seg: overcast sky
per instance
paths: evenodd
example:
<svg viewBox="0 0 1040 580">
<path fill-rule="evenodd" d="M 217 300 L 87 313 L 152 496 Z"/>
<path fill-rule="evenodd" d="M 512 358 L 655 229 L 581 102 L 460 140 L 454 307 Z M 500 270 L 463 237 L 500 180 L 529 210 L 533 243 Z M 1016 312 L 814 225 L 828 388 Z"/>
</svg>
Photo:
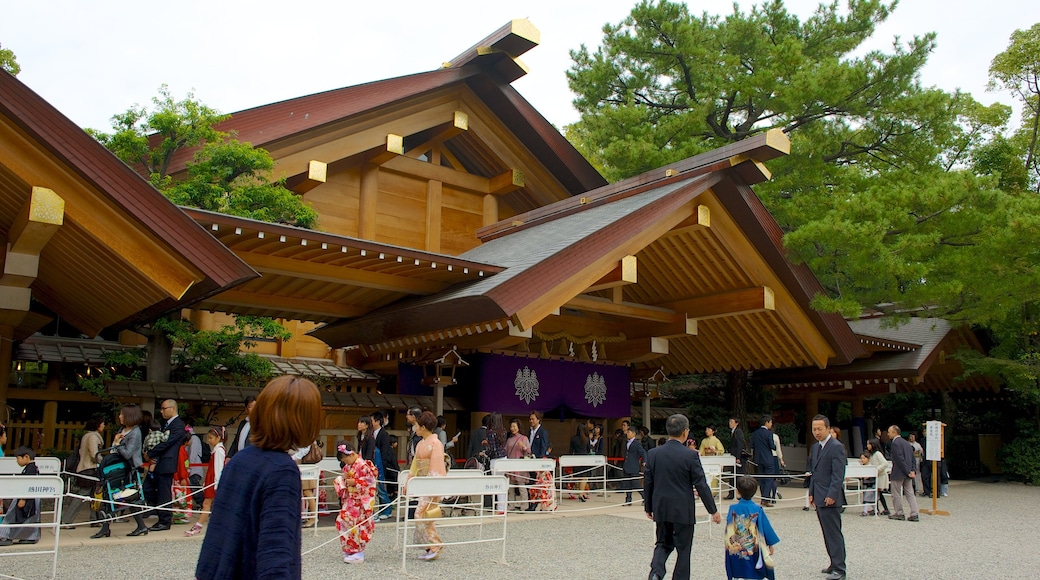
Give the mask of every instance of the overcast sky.
<svg viewBox="0 0 1040 580">
<path fill-rule="evenodd" d="M 192 88 L 200 101 L 227 113 L 321 91 L 435 69 L 513 18 L 529 18 L 541 33 L 541 45 L 521 57 L 532 71 L 513 85 L 550 121 L 559 127 L 577 120 L 564 72 L 571 66 L 568 50 L 599 44 L 604 23 L 617 23 L 629 13 L 636 0 L 528 0 L 521 2 L 399 0 L 378 2 L 299 0 L 179 0 L 164 3 L 135 0 L 6 0 L 0 3 L 0 45 L 14 51 L 23 70 L 18 78 L 81 126 L 109 130 L 111 116 L 137 103 L 146 105 L 164 82 L 179 99 Z M 1040 21 L 1040 2 L 1019 0 L 906 0 L 876 34 L 870 48 L 888 48 L 896 35 L 905 38 L 937 31 L 939 45 L 923 75 L 923 83 L 949 90 L 961 88 L 987 104 L 996 100 L 1011 103 L 1011 96 L 985 92 L 989 61 L 1006 47 L 1011 33 Z M 690 0 L 693 12 L 729 13 L 733 3 L 719 0 Z M 805 19 L 819 3 L 811 0 L 787 0 L 788 9 Z"/>
</svg>

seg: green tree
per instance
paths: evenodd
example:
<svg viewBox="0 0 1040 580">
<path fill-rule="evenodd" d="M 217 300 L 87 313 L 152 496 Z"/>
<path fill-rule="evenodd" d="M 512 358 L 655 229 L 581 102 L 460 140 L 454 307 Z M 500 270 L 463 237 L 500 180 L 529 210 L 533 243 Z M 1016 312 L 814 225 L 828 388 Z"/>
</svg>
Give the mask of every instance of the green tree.
<svg viewBox="0 0 1040 580">
<path fill-rule="evenodd" d="M 1030 173 L 1030 179 L 1040 192 L 1040 163 L 1038 159 L 1037 143 L 1040 132 L 1040 22 L 1025 30 L 1017 30 L 1012 33 L 1008 48 L 993 58 L 989 71 L 989 89 L 994 90 L 1007 90 L 1016 96 L 1023 106 L 1022 125 L 1016 136 L 1024 148 L 1026 156 L 1025 166 Z"/>
<path fill-rule="evenodd" d="M 21 69 L 16 61 L 16 57 L 13 51 L 4 48 L 0 44 L 0 70 L 4 70 L 14 76 L 17 76 Z"/>
<path fill-rule="evenodd" d="M 113 117 L 113 133 L 88 130 L 95 138 L 128 164 L 141 167 L 154 185 L 175 203 L 264 221 L 283 223 L 308 228 L 316 227 L 317 213 L 297 195 L 285 188 L 282 181 L 272 182 L 270 175 L 275 164 L 267 151 L 236 140 L 234 135 L 217 130 L 216 125 L 230 117 L 200 103 L 191 92 L 183 100 L 177 101 L 164 84 L 153 99 L 153 108 L 135 106 Z M 192 163 L 188 163 L 184 178 L 172 179 L 169 173 L 170 166 L 179 150 L 197 148 Z"/>
</svg>

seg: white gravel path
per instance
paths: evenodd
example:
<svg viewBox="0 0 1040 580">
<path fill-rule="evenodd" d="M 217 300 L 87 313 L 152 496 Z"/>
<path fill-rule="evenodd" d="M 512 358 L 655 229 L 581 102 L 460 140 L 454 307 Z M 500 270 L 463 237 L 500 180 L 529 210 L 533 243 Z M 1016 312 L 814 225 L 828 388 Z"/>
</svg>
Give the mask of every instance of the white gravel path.
<svg viewBox="0 0 1040 580">
<path fill-rule="evenodd" d="M 956 482 L 951 483 L 951 497 L 940 499 L 940 508 L 952 513 L 948 517 L 923 515 L 920 523 L 891 521 L 886 518 L 863 518 L 852 508 L 846 511 L 843 522 L 848 552 L 849 579 L 915 578 L 1040 578 L 1040 552 L 1033 545 L 1040 516 L 1040 488 L 1008 483 Z M 418 548 L 408 553 L 407 577 L 456 580 L 468 578 L 583 579 L 646 578 L 653 546 L 653 523 L 646 519 L 640 506 L 614 507 L 617 495 L 603 499 L 595 496 L 587 503 L 566 500 L 555 514 L 510 515 L 507 532 L 511 547 L 502 565 L 500 543 L 449 546 L 436 562 L 417 561 Z M 183 538 L 184 526 L 138 538 L 125 538 L 133 524 L 114 524 L 112 539 L 91 540 L 86 537 L 96 530 L 86 527 L 62 532 L 58 579 L 156 578 L 192 578 L 201 538 Z M 780 488 L 788 500 L 767 512 L 782 542 L 776 547 L 777 574 L 783 578 L 819 579 L 827 559 L 815 514 L 801 511 L 800 488 Z M 380 523 L 362 565 L 345 565 L 336 541 L 304 557 L 303 578 L 377 577 L 386 578 L 401 576 L 401 547 L 395 547 L 393 524 Z M 697 525 L 692 566 L 693 578 L 725 579 L 721 540 L 722 526 Z M 49 556 L 0 557 L 0 573 L 22 578 L 46 578 L 50 567 Z M 318 533 L 304 532 L 304 551 L 333 538 L 332 517 L 324 518 Z M 441 529 L 445 541 L 477 537 L 477 527 Z M 931 507 L 931 499 L 920 498 L 922 508 Z M 7 553 L 24 548 L 15 546 L 0 549 Z M 490 525 L 484 530 L 491 535 L 500 532 Z"/>
</svg>

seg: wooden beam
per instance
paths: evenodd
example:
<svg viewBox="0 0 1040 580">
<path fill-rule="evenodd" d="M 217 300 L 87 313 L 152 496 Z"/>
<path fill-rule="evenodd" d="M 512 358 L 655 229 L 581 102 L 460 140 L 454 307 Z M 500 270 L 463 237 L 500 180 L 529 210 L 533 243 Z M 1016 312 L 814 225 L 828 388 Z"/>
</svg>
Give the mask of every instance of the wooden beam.
<svg viewBox="0 0 1040 580">
<path fill-rule="evenodd" d="M 38 255 L 63 223 L 65 212 L 65 200 L 50 189 L 34 186 L 27 201 L 19 212 L 9 228 L 7 237 L 9 245 L 9 252 Z"/>
<path fill-rule="evenodd" d="M 734 169 L 733 170 L 749 185 L 763 182 L 771 179 L 771 172 L 768 170 L 763 162 L 750 158 L 744 155 L 738 155 L 731 158 L 730 162 Z"/>
<path fill-rule="evenodd" d="M 398 156 L 382 163 L 382 168 L 428 180 L 436 180 L 471 193 L 486 194 L 505 192 L 511 187 L 517 189 L 514 185 L 506 184 L 520 180 L 523 187 L 522 174 L 513 169 L 491 179 L 441 165 L 422 161 L 405 156 Z"/>
<path fill-rule="evenodd" d="M 609 358 L 616 361 L 632 363 L 637 362 L 643 362 L 666 356 L 669 352 L 669 340 L 661 337 L 649 337 L 608 344 L 606 350 Z"/>
<path fill-rule="evenodd" d="M 386 135 L 385 144 L 373 150 L 371 154 L 367 159 L 367 162 L 377 166 L 382 165 L 388 161 L 404 154 L 403 136 L 391 133 Z"/>
<path fill-rule="evenodd" d="M 774 293 L 770 287 L 763 286 L 744 289 L 712 295 L 669 302 L 659 305 L 680 312 L 684 312 L 688 317 L 696 319 L 708 319 L 775 310 L 775 304 Z"/>
<path fill-rule="evenodd" d="M 326 182 L 327 178 L 327 164 L 323 162 L 315 160 L 310 160 L 307 167 L 307 171 L 288 177 L 285 183 L 285 187 L 299 194 L 303 194 Z"/>
<path fill-rule="evenodd" d="M 500 195 L 520 189 L 525 186 L 524 176 L 522 172 L 516 169 L 512 169 L 489 179 L 488 184 L 488 193 L 495 195 Z"/>
<path fill-rule="evenodd" d="M 698 325 L 696 319 L 687 318 L 671 322 L 634 322 L 624 325 L 623 331 L 629 339 L 653 337 L 654 336 L 665 338 L 680 338 L 688 336 L 694 336 L 698 334 Z"/>
<path fill-rule="evenodd" d="M 613 315 L 630 318 L 660 322 L 671 322 L 679 320 L 682 316 L 674 310 L 667 308 L 627 302 L 616 303 L 609 299 L 583 295 L 578 295 L 563 305 L 574 309 Z"/>
<path fill-rule="evenodd" d="M 342 303 L 256 293 L 245 290 L 230 290 L 221 293 L 205 302 L 234 307 L 253 309 L 281 311 L 293 311 L 305 314 L 334 317 L 353 318 L 366 314 L 370 309 L 365 307 Z"/>
<path fill-rule="evenodd" d="M 661 238 L 682 234 L 700 228 L 711 228 L 711 212 L 709 207 L 705 205 L 698 205 L 695 212 L 688 218 L 677 224 Z"/>
<path fill-rule="evenodd" d="M 637 283 L 637 260 L 636 256 L 630 255 L 623 257 L 618 266 L 609 273 L 604 276 L 594 284 L 585 290 L 585 292 L 590 292 Z"/>
<path fill-rule="evenodd" d="M 235 252 L 238 256 L 259 272 L 263 274 L 281 275 L 296 278 L 307 279 L 409 294 L 423 295 L 436 293 L 446 289 L 449 285 L 445 283 L 343 267 L 335 265 L 312 262 L 249 252 Z"/>
<path fill-rule="evenodd" d="M 410 147 L 408 151 L 405 153 L 408 157 L 415 158 L 432 149 L 438 147 L 448 140 L 463 132 L 468 130 L 468 114 L 461 111 L 454 111 L 453 120 L 433 128 L 433 136 L 421 143 Z"/>
</svg>

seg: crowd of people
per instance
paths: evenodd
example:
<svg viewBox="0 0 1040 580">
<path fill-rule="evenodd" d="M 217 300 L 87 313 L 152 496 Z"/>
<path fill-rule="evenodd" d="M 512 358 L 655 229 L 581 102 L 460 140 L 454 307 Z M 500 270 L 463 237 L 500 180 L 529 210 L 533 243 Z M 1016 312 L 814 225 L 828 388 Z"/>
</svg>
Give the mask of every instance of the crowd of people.
<svg viewBox="0 0 1040 580">
<path fill-rule="evenodd" d="M 222 425 L 195 436 L 179 417 L 176 400 L 163 400 L 158 421 L 134 404 L 123 405 L 116 418 L 119 428 L 109 449 L 104 448 L 104 420 L 88 420 L 78 449 L 80 478 L 69 482 L 73 497 L 66 503 L 61 523 L 72 526 L 93 486 L 91 478 L 106 483 L 100 509 L 90 511 L 89 520 L 99 529 L 91 538 L 110 537 L 112 523 L 121 512 L 136 524 L 129 537 L 170 530 L 175 485 L 196 490 L 178 499 L 195 504 L 200 516 L 184 535 L 205 535 L 196 570 L 197 578 L 226 578 L 271 575 L 299 579 L 301 530 L 317 512 L 297 464 L 323 459 L 318 438 L 322 414 L 320 394 L 312 382 L 287 375 L 270 381 L 257 398 L 246 400 L 246 412 L 229 441 Z M 722 519 L 715 502 L 718 482 L 706 479 L 699 457 L 727 453 L 713 426 L 706 427 L 700 443 L 692 437 L 687 417 L 673 414 L 665 423 L 667 437 L 654 441 L 647 430 L 624 421 L 612 441 L 605 439 L 603 426 L 591 420 L 578 423 L 567 449 L 569 455 L 612 455 L 621 473 L 617 483 L 629 505 L 638 489 L 648 517 L 656 523 L 656 541 L 649 578 L 662 578 L 670 551 L 680 552 L 672 578 L 687 578 L 697 499 L 718 524 Z M 730 451 L 736 462 L 735 491 L 740 496 L 726 514 L 726 570 L 730 578 L 774 578 L 772 556 L 779 539 L 764 510 L 778 500 L 776 478 L 785 466 L 779 438 L 772 430 L 772 417 L 766 415 L 746 439 L 737 419 L 730 419 Z M 342 471 L 332 484 L 341 506 L 335 522 L 345 563 L 362 563 L 379 520 L 388 518 L 398 491 L 398 439 L 386 431 L 387 416 L 376 412 L 358 419 L 356 439 L 337 442 L 335 453 Z M 845 578 L 845 547 L 841 529 L 847 449 L 825 415 L 812 420 L 812 436 L 820 444 L 811 446 L 805 476 L 807 507 L 815 509 L 830 562 L 823 571 L 830 580 Z M 859 463 L 876 467 L 878 477 L 867 480 L 862 515 L 875 515 L 873 504 L 892 520 L 920 521 L 915 495 L 919 492 L 923 450 L 912 433 L 906 440 L 897 425 L 867 441 Z M 470 437 L 466 465 L 489 471 L 499 459 L 550 458 L 553 448 L 539 412 L 530 412 L 526 423 L 490 412 Z M 453 463 L 449 450 L 455 448 L 461 434 L 448 438 L 445 419 L 417 407 L 406 411 L 405 463 L 411 477 L 444 476 Z M 510 503 L 528 511 L 554 509 L 553 471 L 507 473 L 515 498 L 494 497 L 494 508 L 502 514 Z M 435 524 L 441 516 L 439 497 L 420 497 L 408 507 L 420 560 L 437 560 L 445 546 Z M 4 524 L 39 522 L 39 500 L 15 500 L 4 516 Z M 39 541 L 39 527 L 0 526 L 0 546 Z M 37 473 L 33 450 L 23 446 L 14 453 L 25 474 Z M 124 465 L 122 487 L 107 481 L 107 466 Z M 588 478 L 576 477 L 572 492 L 584 502 L 589 491 Z M 148 528 L 143 519 L 152 514 L 158 521 Z M 6 432 L 0 424 L 0 446 L 6 443 Z M 891 512 L 885 495 L 890 490 Z"/>
</svg>

